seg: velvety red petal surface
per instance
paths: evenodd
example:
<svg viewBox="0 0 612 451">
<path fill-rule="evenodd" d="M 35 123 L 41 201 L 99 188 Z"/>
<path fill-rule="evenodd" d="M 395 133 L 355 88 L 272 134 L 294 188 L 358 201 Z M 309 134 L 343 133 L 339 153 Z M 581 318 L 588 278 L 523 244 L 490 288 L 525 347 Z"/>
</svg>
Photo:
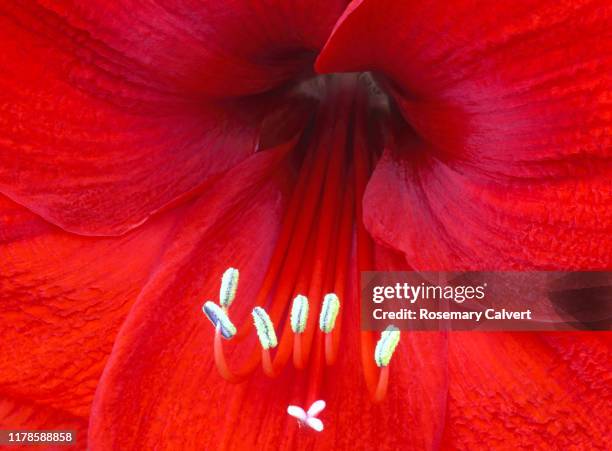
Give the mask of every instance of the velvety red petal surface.
<svg viewBox="0 0 612 451">
<path fill-rule="evenodd" d="M 259 6 L 246 1 L 232 2 L 231 7 L 215 2 L 54 2 L 28 2 L 0 5 L 0 88 L 3 106 L 0 112 L 0 192 L 69 231 L 90 235 L 118 235 L 145 221 L 151 214 L 200 186 L 206 179 L 234 165 L 253 152 L 262 115 L 269 111 L 268 98 L 226 100 L 239 94 L 254 94 L 278 85 L 299 71 L 310 71 L 314 55 L 339 13 L 342 3 L 290 1 L 282 5 Z"/>
<path fill-rule="evenodd" d="M 269 379 L 258 370 L 247 382 L 237 386 L 229 384 L 219 376 L 212 358 L 212 327 L 200 312 L 203 300 L 216 299 L 221 275 L 229 264 L 241 269 L 240 287 L 230 315 L 236 324 L 251 320 L 249 314 L 278 232 L 279 223 L 291 182 L 277 175 L 290 173 L 285 162 L 279 162 L 272 152 L 264 152 L 232 170 L 207 197 L 199 200 L 193 205 L 173 237 L 173 245 L 162 258 L 163 263 L 142 293 L 118 337 L 95 399 L 91 417 L 89 446 L 93 449 L 138 449 L 153 447 L 164 449 L 236 449 L 370 449 L 374 444 L 393 449 L 411 442 L 417 447 L 431 445 L 441 440 L 446 394 L 445 340 L 439 334 L 426 334 L 406 340 L 402 345 L 411 357 L 398 363 L 392 372 L 390 393 L 386 402 L 376 407 L 370 403 L 359 365 L 359 306 L 352 292 L 344 304 L 346 321 L 340 358 L 335 367 L 325 370 L 321 395 L 329 406 L 320 416 L 327 429 L 320 435 L 298 427 L 295 420 L 286 414 L 287 404 L 304 405 L 309 383 L 309 371 L 298 372 L 288 367 L 278 379 Z M 259 350 L 259 344 L 252 338 L 234 348 L 229 341 L 231 365 L 240 365 L 253 348 Z"/>
<path fill-rule="evenodd" d="M 376 169 L 365 197 L 365 219 L 369 229 L 377 239 L 401 249 L 415 268 L 605 268 L 611 266 L 612 198 L 609 118 L 612 59 L 609 39 L 605 39 L 612 10 L 608 2 L 555 3 L 547 2 L 496 3 L 472 1 L 451 2 L 383 2 L 363 0 L 351 3 L 318 60 L 319 71 L 372 70 L 383 74 L 383 83 L 391 88 L 403 116 L 416 133 L 404 132 L 387 151 Z"/>
<path fill-rule="evenodd" d="M 366 224 L 375 237 L 404 251 L 410 264 L 418 269 L 605 269 L 611 266 L 612 243 L 609 237 L 612 231 L 612 215 L 609 177 L 602 175 L 568 175 L 551 178 L 507 178 L 483 173 L 475 166 L 441 161 L 430 155 L 431 149 L 415 139 L 397 152 L 388 150 L 380 161 L 370 182 L 364 199 Z"/>
<path fill-rule="evenodd" d="M 0 229 L 0 335 L 4 346 L 0 357 L 0 397 L 27 401 L 75 416 L 87 417 L 95 389 L 113 344 L 117 332 L 133 302 L 155 266 L 159 253 L 166 243 L 165 239 L 178 212 L 156 220 L 120 238 L 96 238 L 77 237 L 47 223 L 22 207 L 0 195 L 0 220 L 3 225 Z"/>
<path fill-rule="evenodd" d="M 488 333 L 451 333 L 449 340 L 449 369 L 450 375 L 447 427 L 443 445 L 449 449 L 608 449 L 612 439 L 610 428 L 611 378 L 612 336 L 609 332 L 593 333 Z"/>
<path fill-rule="evenodd" d="M 134 0 L 109 3 L 101 1 L 75 0 L 71 1 L 51 0 L 43 3 L 52 17 L 56 17 L 99 42 L 133 65 L 120 71 L 121 75 L 168 91 L 187 94 L 191 97 L 207 97 L 224 98 L 257 93 L 267 90 L 305 71 L 309 71 L 313 61 L 347 2 L 346 0 L 274 0 L 263 2 L 236 0 L 221 2 L 213 0 L 165 0 L 144 3 Z"/>
</svg>

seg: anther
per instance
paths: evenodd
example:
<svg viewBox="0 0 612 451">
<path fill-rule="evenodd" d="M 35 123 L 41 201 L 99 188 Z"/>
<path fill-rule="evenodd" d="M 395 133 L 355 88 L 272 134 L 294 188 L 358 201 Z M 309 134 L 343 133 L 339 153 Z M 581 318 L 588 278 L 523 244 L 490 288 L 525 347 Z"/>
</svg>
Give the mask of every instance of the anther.
<svg viewBox="0 0 612 451">
<path fill-rule="evenodd" d="M 231 339 L 237 332 L 236 328 L 231 321 L 224 310 L 212 301 L 208 301 L 203 305 L 202 309 L 204 313 L 211 322 L 220 332 L 224 339 Z"/>
<path fill-rule="evenodd" d="M 375 350 L 374 357 L 377 366 L 382 367 L 388 366 L 394 352 L 400 340 L 400 332 L 398 328 L 390 324 L 381 334 L 381 337 L 377 343 Z"/>
<path fill-rule="evenodd" d="M 254 323 L 258 337 L 263 348 L 265 350 L 276 347 L 278 343 L 273 324 L 270 318 L 266 312 L 262 307 L 255 307 L 252 312 Z"/>
<path fill-rule="evenodd" d="M 235 297 L 237 289 L 239 277 L 239 273 L 238 269 L 233 268 L 229 267 L 224 273 L 222 277 L 221 285 L 220 289 L 219 300 L 220 305 L 225 308 L 229 308 Z"/>
<path fill-rule="evenodd" d="M 339 312 L 340 307 L 340 303 L 337 296 L 333 293 L 325 295 L 323 304 L 319 320 L 319 325 L 322 332 L 327 333 L 331 333 L 335 325 L 336 320 Z"/>
<path fill-rule="evenodd" d="M 303 333 L 306 327 L 309 309 L 309 305 L 307 297 L 302 295 L 297 295 L 294 299 L 292 306 L 290 318 L 292 331 L 297 334 Z"/>
</svg>

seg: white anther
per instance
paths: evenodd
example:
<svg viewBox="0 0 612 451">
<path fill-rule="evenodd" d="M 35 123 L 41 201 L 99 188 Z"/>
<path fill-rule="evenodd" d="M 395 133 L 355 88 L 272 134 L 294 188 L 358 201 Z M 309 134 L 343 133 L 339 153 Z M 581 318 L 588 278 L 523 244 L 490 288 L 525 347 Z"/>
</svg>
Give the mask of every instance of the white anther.
<svg viewBox="0 0 612 451">
<path fill-rule="evenodd" d="M 325 295 L 323 304 L 319 320 L 319 325 L 322 332 L 326 333 L 330 333 L 334 328 L 339 311 L 340 307 L 340 303 L 338 297 L 333 293 Z"/>
<path fill-rule="evenodd" d="M 238 269 L 232 268 L 228 268 L 224 273 L 222 277 L 219 298 L 219 302 L 221 306 L 225 308 L 229 308 L 235 297 L 238 285 L 239 277 L 239 273 Z"/>
<path fill-rule="evenodd" d="M 292 331 L 295 333 L 303 333 L 306 327 L 308 315 L 309 307 L 308 299 L 302 295 L 297 295 L 294 299 L 292 306 L 290 318 Z"/>
<path fill-rule="evenodd" d="M 400 332 L 398 328 L 390 324 L 381 334 L 381 337 L 377 343 L 374 358 L 377 366 L 384 367 L 388 365 L 399 342 L 400 338 Z"/>
<path fill-rule="evenodd" d="M 252 312 L 253 319 L 257 334 L 263 349 L 267 350 L 277 346 L 277 339 L 273 324 L 270 318 L 264 309 L 260 307 L 255 307 Z"/>
<path fill-rule="evenodd" d="M 204 313 L 211 322 L 220 332 L 225 339 L 231 339 L 236 333 L 236 329 L 224 310 L 212 301 L 208 301 L 203 305 L 202 309 Z"/>
</svg>

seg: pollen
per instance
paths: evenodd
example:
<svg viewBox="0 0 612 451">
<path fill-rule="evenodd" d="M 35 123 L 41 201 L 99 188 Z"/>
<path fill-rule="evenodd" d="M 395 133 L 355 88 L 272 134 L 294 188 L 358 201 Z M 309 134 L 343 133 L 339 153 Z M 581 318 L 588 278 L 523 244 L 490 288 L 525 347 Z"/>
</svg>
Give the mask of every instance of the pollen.
<svg viewBox="0 0 612 451">
<path fill-rule="evenodd" d="M 400 332 L 398 328 L 390 324 L 381 334 L 381 337 L 377 343 L 375 350 L 374 357 L 377 366 L 382 367 L 388 366 L 398 344 L 400 339 Z"/>
<path fill-rule="evenodd" d="M 322 309 L 320 314 L 319 323 L 321 331 L 325 333 L 331 333 L 335 325 L 336 321 L 339 311 L 340 307 L 340 303 L 338 297 L 333 293 L 325 295 L 323 304 Z"/>
<path fill-rule="evenodd" d="M 204 313 L 211 322 L 220 332 L 224 339 L 231 339 L 237 332 L 236 328 L 230 320 L 225 311 L 215 303 L 211 301 L 207 301 L 203 306 L 202 309 Z"/>
<path fill-rule="evenodd" d="M 253 319 L 257 334 L 263 349 L 267 350 L 271 348 L 275 348 L 278 344 L 276 335 L 272 321 L 266 312 L 262 307 L 255 307 L 252 312 Z"/>
<path fill-rule="evenodd" d="M 229 308 L 235 297 L 238 285 L 239 277 L 239 273 L 238 269 L 233 268 L 229 267 L 224 273 L 222 277 L 221 285 L 220 289 L 219 300 L 220 305 L 225 308 Z"/>
<path fill-rule="evenodd" d="M 302 295 L 297 295 L 294 299 L 292 306 L 290 318 L 292 331 L 297 334 L 299 333 L 303 333 L 306 327 L 309 309 L 309 305 L 307 297 Z"/>
</svg>

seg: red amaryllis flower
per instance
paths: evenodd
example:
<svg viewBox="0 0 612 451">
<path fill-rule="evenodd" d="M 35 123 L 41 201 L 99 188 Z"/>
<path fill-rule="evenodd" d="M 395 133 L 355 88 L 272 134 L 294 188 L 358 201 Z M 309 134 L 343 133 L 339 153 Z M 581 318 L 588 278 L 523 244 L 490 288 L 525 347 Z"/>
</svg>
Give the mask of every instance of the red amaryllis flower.
<svg viewBox="0 0 612 451">
<path fill-rule="evenodd" d="M 610 334 L 404 334 L 390 365 L 381 370 L 375 365 L 372 334 L 360 332 L 356 277 L 360 269 L 611 269 L 612 248 L 609 19 L 612 12 L 608 2 L 360 1 L 200 1 L 138 2 L 4 2 L 0 7 L 0 219 L 0 294 L 2 301 L 0 376 L 2 428 L 76 429 L 81 449 L 259 449 L 606 448 L 610 442 Z M 220 277 L 229 266 L 240 269 L 240 285 L 230 311 L 238 336 L 224 343 L 200 311 L 205 299 L 218 300 Z M 262 354 L 250 320 L 255 305 L 266 308 L 278 333 L 278 347 Z M 314 399 L 326 400 L 323 433 L 301 426 L 286 412 L 288 404 L 307 408 Z M 333 292 L 340 298 L 341 309 L 331 336 L 316 327 L 324 294 Z M 310 313 L 303 334 L 293 334 L 290 317 L 291 301 L 297 293 L 308 296 Z"/>
</svg>

